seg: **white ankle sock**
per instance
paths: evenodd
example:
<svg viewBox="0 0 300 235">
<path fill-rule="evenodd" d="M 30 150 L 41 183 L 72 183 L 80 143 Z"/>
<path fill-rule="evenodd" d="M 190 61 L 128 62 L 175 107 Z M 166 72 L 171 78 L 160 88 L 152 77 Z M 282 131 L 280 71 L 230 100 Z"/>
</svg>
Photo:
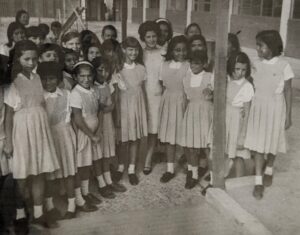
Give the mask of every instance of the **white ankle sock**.
<svg viewBox="0 0 300 235">
<path fill-rule="evenodd" d="M 106 185 L 103 175 L 99 175 L 101 176 L 97 176 L 98 184 L 100 188 L 102 188 L 106 186 Z"/>
<path fill-rule="evenodd" d="M 34 211 L 34 218 L 38 218 L 42 216 L 43 214 L 43 206 L 41 205 L 34 205 L 34 209 L 33 207 Z"/>
<path fill-rule="evenodd" d="M 169 172 L 173 174 L 174 172 L 174 163 L 167 163 L 167 172 Z"/>
<path fill-rule="evenodd" d="M 135 164 L 130 164 L 128 170 L 128 174 L 135 174 Z"/>
<path fill-rule="evenodd" d="M 263 183 L 262 176 L 255 176 L 255 185 L 262 185 Z"/>
<path fill-rule="evenodd" d="M 81 206 L 83 206 L 85 204 L 85 200 L 83 199 L 81 191 L 81 188 L 75 188 L 75 199 L 76 205 Z"/>
<path fill-rule="evenodd" d="M 265 170 L 264 174 L 272 176 L 270 175 L 273 175 L 273 167 L 271 167 L 267 166 Z"/>
<path fill-rule="evenodd" d="M 188 164 L 187 167 L 189 172 L 190 171 L 192 170 L 192 165 Z"/>
<path fill-rule="evenodd" d="M 75 198 L 68 198 L 68 207 L 67 211 L 71 212 L 75 212 L 76 207 L 75 202 Z"/>
<path fill-rule="evenodd" d="M 54 209 L 53 198 L 54 197 L 50 197 L 46 198 L 46 210 L 49 211 L 53 209 Z"/>
<path fill-rule="evenodd" d="M 106 171 L 108 172 L 104 172 L 104 178 L 107 184 L 110 185 L 112 184 L 111 174 L 110 171 Z"/>
<path fill-rule="evenodd" d="M 81 185 L 82 195 L 86 196 L 87 195 L 89 194 L 89 180 L 83 180 L 82 182 L 81 180 Z"/>
<path fill-rule="evenodd" d="M 192 166 L 192 170 L 191 168 L 192 172 L 192 178 L 194 179 L 198 179 L 198 167 L 196 166 Z"/>
<path fill-rule="evenodd" d="M 124 164 L 120 164 L 119 166 L 118 164 L 118 171 L 120 172 L 124 172 L 125 167 Z"/>
<path fill-rule="evenodd" d="M 17 220 L 21 219 L 26 218 L 25 209 L 23 208 L 19 209 L 16 209 L 16 220 Z"/>
</svg>

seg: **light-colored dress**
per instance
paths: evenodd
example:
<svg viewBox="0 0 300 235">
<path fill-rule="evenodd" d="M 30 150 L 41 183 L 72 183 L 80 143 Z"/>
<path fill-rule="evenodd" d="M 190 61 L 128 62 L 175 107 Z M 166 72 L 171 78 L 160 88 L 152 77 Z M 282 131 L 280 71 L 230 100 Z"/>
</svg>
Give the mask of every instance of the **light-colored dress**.
<svg viewBox="0 0 300 235">
<path fill-rule="evenodd" d="M 186 95 L 187 95 L 188 103 L 184 116 L 182 124 L 182 140 L 180 145 L 184 147 L 193 148 L 207 148 L 209 140 L 209 132 L 212 124 L 213 112 L 213 104 L 211 100 L 207 98 L 203 92 L 203 90 L 207 88 L 212 90 L 213 85 L 212 74 L 204 71 L 198 74 L 193 74 L 189 68 L 187 75 L 185 77 L 183 82 Z"/>
<path fill-rule="evenodd" d="M 152 50 L 144 49 L 144 62 L 147 76 L 146 77 L 146 83 L 145 83 L 147 103 L 148 113 L 148 133 L 153 134 L 158 134 L 158 115 L 159 109 L 162 93 L 162 89 L 161 85 L 159 81 L 160 73 L 162 64 L 165 58 L 161 54 L 162 50 L 159 48 Z"/>
<path fill-rule="evenodd" d="M 10 52 L 14 47 L 14 45 L 11 46 L 13 47 L 8 47 L 7 44 L 1 44 L 0 47 L 0 54 L 5 56 L 9 57 Z"/>
<path fill-rule="evenodd" d="M 189 62 L 182 62 L 166 61 L 162 66 L 161 75 L 160 79 L 161 79 L 165 88 L 161 101 L 160 105 L 159 114 L 159 123 L 158 136 L 159 140 L 163 143 L 176 144 L 180 144 L 181 140 L 182 123 L 184 114 L 186 107 L 187 101 L 186 96 L 184 92 L 183 81 L 189 67 Z"/>
<path fill-rule="evenodd" d="M 30 80 L 21 73 L 19 73 L 5 95 L 5 103 L 14 109 L 13 126 L 12 138 L 13 144 L 13 156 L 12 167 L 13 177 L 17 179 L 24 179 L 31 175 L 38 175 L 44 173 L 51 173 L 59 169 L 59 166 L 53 140 L 51 131 L 49 125 L 47 114 L 45 110 L 45 102 L 43 94 L 43 90 L 40 78 L 37 74 L 31 73 Z"/>
<path fill-rule="evenodd" d="M 242 114 L 243 110 L 243 104 L 251 101 L 254 94 L 254 90 L 252 85 L 244 78 L 237 80 L 228 80 L 227 88 L 226 103 L 226 152 L 229 158 L 236 158 L 237 156 L 248 160 L 251 156 L 249 150 L 245 149 L 241 150 L 237 150 L 238 142 L 239 138 L 245 138 L 241 134 L 241 127 L 242 129 L 241 122 L 243 118 L 244 118 Z"/>
<path fill-rule="evenodd" d="M 70 91 L 72 90 L 76 83 L 71 74 L 67 73 L 68 72 L 63 71 L 63 80 L 59 87 Z"/>
<path fill-rule="evenodd" d="M 130 65 L 125 63 L 123 68 L 120 72 L 119 78 L 121 82 L 117 82 L 120 89 L 120 106 L 121 124 L 120 137 L 119 139 L 123 142 L 131 141 L 135 141 L 143 137 L 147 136 L 148 132 L 147 125 L 147 117 L 145 97 L 142 87 L 145 80 L 146 74 L 144 66 L 134 63 Z"/>
<path fill-rule="evenodd" d="M 270 60 L 262 60 L 254 62 L 254 68 L 252 74 L 254 83 L 255 91 L 250 111 L 246 137 L 245 142 L 245 147 L 257 152 L 266 154 L 270 153 L 275 155 L 279 152 L 285 153 L 287 148 L 286 145 L 285 129 L 286 113 L 286 104 L 285 97 L 283 92 L 284 88 L 284 82 L 294 77 L 294 75 L 290 66 L 285 60 L 279 57 L 275 57 Z"/>
<path fill-rule="evenodd" d="M 99 99 L 98 92 L 92 87 L 88 90 L 77 84 L 71 92 L 70 101 L 70 107 L 81 109 L 83 118 L 88 128 L 94 133 L 97 131 L 99 123 L 98 117 L 99 105 Z M 91 166 L 93 162 L 102 159 L 102 151 L 100 142 L 95 143 L 84 133 L 78 128 L 77 137 L 77 166 L 80 167 Z"/>
<path fill-rule="evenodd" d="M 5 136 L 4 125 L 5 112 L 4 97 L 4 88 L 2 85 L 0 88 L 0 177 L 9 174 L 11 171 L 8 158 L 5 155 L 3 151 L 4 145 Z"/>
<path fill-rule="evenodd" d="M 112 112 L 108 112 L 103 114 L 102 127 L 102 140 L 101 144 L 102 146 L 103 156 L 104 158 L 108 158 L 116 156 L 115 151 L 116 140 L 115 139 L 115 130 L 112 116 Z M 95 89 L 99 90 L 100 103 L 105 105 L 108 106 L 112 105 L 112 103 L 111 92 L 110 87 L 106 82 L 102 84 L 95 82 Z"/>
<path fill-rule="evenodd" d="M 54 140 L 54 142 L 60 166 L 60 170 L 55 173 L 56 178 L 66 178 L 69 176 L 74 176 L 77 171 L 76 154 L 76 136 L 74 131 L 70 122 L 71 109 L 69 105 L 70 93 L 68 90 L 62 89 L 57 88 L 55 92 L 51 93 L 44 91 L 44 95 L 46 103 L 46 110 L 48 115 L 50 126 Z"/>
</svg>

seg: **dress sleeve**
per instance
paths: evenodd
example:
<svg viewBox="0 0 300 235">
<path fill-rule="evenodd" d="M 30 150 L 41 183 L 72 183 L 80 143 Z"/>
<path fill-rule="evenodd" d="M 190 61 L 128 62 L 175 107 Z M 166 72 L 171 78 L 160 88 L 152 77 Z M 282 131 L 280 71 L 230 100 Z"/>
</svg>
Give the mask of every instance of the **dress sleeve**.
<svg viewBox="0 0 300 235">
<path fill-rule="evenodd" d="M 81 109 L 83 108 L 82 101 L 82 99 L 79 93 L 78 93 L 75 89 L 71 91 L 70 98 L 70 107 Z"/>
<path fill-rule="evenodd" d="M 290 65 L 291 64 L 287 64 L 287 65 L 284 69 L 284 81 L 286 81 L 295 77 L 294 73 Z"/>
<path fill-rule="evenodd" d="M 14 84 L 12 82 L 12 84 L 4 89 L 4 103 L 13 108 L 15 112 L 21 108 L 21 99 L 19 95 L 19 93 Z"/>
<path fill-rule="evenodd" d="M 236 107 L 242 107 L 244 103 L 250 102 L 252 99 L 254 95 L 254 91 L 253 86 L 249 83 L 248 82 L 244 84 L 244 85 L 237 94 L 234 98 L 232 102 L 232 105 Z"/>
</svg>

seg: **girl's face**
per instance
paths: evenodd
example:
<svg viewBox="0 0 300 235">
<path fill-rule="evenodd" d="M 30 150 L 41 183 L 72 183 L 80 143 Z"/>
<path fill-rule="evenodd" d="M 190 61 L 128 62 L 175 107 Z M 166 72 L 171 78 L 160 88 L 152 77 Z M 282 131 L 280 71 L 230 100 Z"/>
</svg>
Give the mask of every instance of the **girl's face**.
<svg viewBox="0 0 300 235">
<path fill-rule="evenodd" d="M 157 34 L 153 31 L 150 31 L 146 32 L 146 33 L 144 38 L 145 42 L 147 48 L 150 49 L 156 48 L 157 42 Z"/>
<path fill-rule="evenodd" d="M 247 64 L 241 63 L 240 64 L 239 62 L 235 64 L 234 72 L 232 78 L 234 80 L 238 80 L 245 77 L 246 76 L 247 68 Z"/>
<path fill-rule="evenodd" d="M 27 39 L 33 42 L 39 47 L 42 43 L 42 39 L 39 37 L 30 37 Z"/>
<path fill-rule="evenodd" d="M 187 47 L 185 43 L 179 43 L 174 47 L 173 52 L 173 59 L 177 62 L 182 62 L 186 60 L 187 54 Z"/>
<path fill-rule="evenodd" d="M 204 67 L 204 64 L 200 61 L 191 61 L 190 64 L 191 72 L 192 70 L 193 74 L 198 74 L 203 71 Z"/>
<path fill-rule="evenodd" d="M 44 90 L 46 90 L 46 91 L 51 93 L 55 92 L 57 87 L 59 83 L 59 79 L 55 76 L 53 75 L 49 75 L 45 77 L 46 78 L 41 79 Z"/>
<path fill-rule="evenodd" d="M 23 15 L 22 13 L 19 19 L 20 23 L 24 25 L 25 26 L 29 24 L 29 15 L 27 13 L 23 13 Z"/>
<path fill-rule="evenodd" d="M 192 52 L 197 51 L 202 51 L 206 50 L 206 48 L 202 41 L 198 39 L 193 41 L 192 40 L 191 47 L 192 48 L 190 48 Z"/>
<path fill-rule="evenodd" d="M 200 35 L 201 33 L 197 27 L 196 26 L 192 26 L 188 29 L 187 33 L 187 37 L 190 38 L 195 35 Z"/>
<path fill-rule="evenodd" d="M 90 67 L 82 67 L 81 69 L 80 67 L 78 74 L 76 74 L 75 78 L 79 85 L 86 89 L 90 89 L 91 85 L 92 87 L 93 80 L 93 76 L 92 71 Z"/>
<path fill-rule="evenodd" d="M 74 50 L 76 52 L 80 52 L 81 46 L 80 42 L 79 37 L 74 37 L 76 38 L 73 38 L 70 40 L 64 43 L 63 44 L 64 47 L 70 49 Z"/>
<path fill-rule="evenodd" d="M 257 40 L 256 43 L 256 49 L 259 57 L 264 59 L 269 60 L 273 58 L 272 52 L 269 47 L 265 43 L 260 40 Z"/>
<path fill-rule="evenodd" d="M 64 63 L 65 65 L 65 69 L 68 71 L 72 71 L 73 67 L 78 61 L 77 56 L 74 54 L 70 53 L 65 55 L 65 59 Z"/>
<path fill-rule="evenodd" d="M 21 29 L 16 29 L 13 33 L 12 38 L 14 42 L 16 42 L 26 39 L 25 33 L 23 29 L 19 28 Z"/>
<path fill-rule="evenodd" d="M 22 67 L 24 72 L 30 73 L 37 65 L 38 58 L 37 53 L 35 50 L 27 50 L 23 52 L 19 59 L 20 64 Z"/>
<path fill-rule="evenodd" d="M 59 63 L 59 59 L 57 54 L 55 50 L 51 51 L 47 51 L 40 55 L 39 61 L 42 62 L 48 62 L 53 61 Z"/>
<path fill-rule="evenodd" d="M 160 24 L 160 38 L 159 40 L 162 45 L 165 44 L 165 43 L 167 40 L 169 36 L 169 31 L 168 26 L 164 24 Z"/>
<path fill-rule="evenodd" d="M 103 33 L 102 37 L 103 41 L 107 40 L 108 39 L 115 39 L 116 41 L 116 35 L 114 31 L 109 29 L 106 29 Z"/>
<path fill-rule="evenodd" d="M 124 51 L 126 57 L 126 61 L 127 63 L 131 63 L 135 61 L 137 59 L 139 52 L 138 48 L 131 47 L 127 47 Z"/>
<path fill-rule="evenodd" d="M 98 83 L 102 84 L 106 81 L 107 81 L 109 74 L 109 73 L 105 67 L 104 65 L 100 65 L 97 69 L 97 74 L 96 78 L 97 82 L 100 82 Z"/>
<path fill-rule="evenodd" d="M 90 62 L 97 57 L 99 57 L 101 55 L 100 52 L 99 48 L 97 47 L 90 47 L 88 50 L 87 58 Z"/>
<path fill-rule="evenodd" d="M 104 50 L 104 53 L 107 58 L 112 58 L 113 56 L 113 50 L 109 50 L 108 49 Z"/>
</svg>

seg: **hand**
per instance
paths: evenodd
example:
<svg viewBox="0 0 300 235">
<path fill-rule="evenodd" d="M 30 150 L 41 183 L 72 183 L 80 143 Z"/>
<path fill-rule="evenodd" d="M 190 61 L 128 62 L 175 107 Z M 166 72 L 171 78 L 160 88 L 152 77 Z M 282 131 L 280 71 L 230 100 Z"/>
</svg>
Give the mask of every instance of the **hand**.
<svg viewBox="0 0 300 235">
<path fill-rule="evenodd" d="M 285 128 L 286 130 L 290 128 L 292 125 L 292 123 L 291 118 L 287 118 L 285 122 Z"/>
<path fill-rule="evenodd" d="M 246 114 L 244 106 L 243 107 L 242 106 L 240 110 L 241 118 L 244 118 Z"/>
<path fill-rule="evenodd" d="M 4 144 L 4 146 L 3 150 L 6 155 L 8 158 L 12 156 L 13 151 L 13 147 L 11 141 L 7 141 L 7 139 Z"/>
<path fill-rule="evenodd" d="M 204 95 L 206 100 L 212 100 L 213 96 L 213 91 L 211 89 L 207 87 L 207 89 L 206 87 L 203 91 L 203 95 Z"/>
</svg>

